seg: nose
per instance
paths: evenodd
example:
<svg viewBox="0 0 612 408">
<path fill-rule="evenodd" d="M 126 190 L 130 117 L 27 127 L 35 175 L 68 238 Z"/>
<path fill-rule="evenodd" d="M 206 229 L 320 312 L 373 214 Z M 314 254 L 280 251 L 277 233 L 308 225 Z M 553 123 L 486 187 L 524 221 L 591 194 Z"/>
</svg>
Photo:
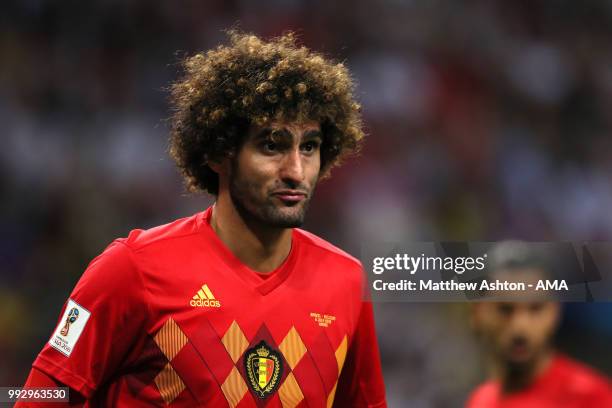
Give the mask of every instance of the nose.
<svg viewBox="0 0 612 408">
<path fill-rule="evenodd" d="M 518 333 L 522 333 L 529 328 L 532 323 L 529 314 L 524 310 L 518 310 L 514 315 L 511 322 L 511 327 L 514 332 Z"/>
<path fill-rule="evenodd" d="M 291 183 L 296 185 L 301 183 L 304 179 L 304 167 L 302 161 L 302 157 L 300 153 L 299 147 L 287 151 L 283 159 L 282 164 L 280 170 L 280 177 L 283 181 Z"/>
</svg>

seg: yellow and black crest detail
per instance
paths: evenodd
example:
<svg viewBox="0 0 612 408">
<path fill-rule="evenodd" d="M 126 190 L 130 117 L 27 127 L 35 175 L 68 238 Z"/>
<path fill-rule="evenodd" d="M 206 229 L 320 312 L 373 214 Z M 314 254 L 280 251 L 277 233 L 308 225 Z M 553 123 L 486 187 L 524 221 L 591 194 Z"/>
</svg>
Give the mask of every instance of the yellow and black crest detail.
<svg viewBox="0 0 612 408">
<path fill-rule="evenodd" d="M 280 354 L 269 346 L 262 340 L 257 345 L 252 348 L 247 350 L 244 357 L 244 364 L 249 386 L 252 390 L 259 398 L 264 399 L 276 391 L 282 378 L 283 368 L 282 360 Z"/>
</svg>

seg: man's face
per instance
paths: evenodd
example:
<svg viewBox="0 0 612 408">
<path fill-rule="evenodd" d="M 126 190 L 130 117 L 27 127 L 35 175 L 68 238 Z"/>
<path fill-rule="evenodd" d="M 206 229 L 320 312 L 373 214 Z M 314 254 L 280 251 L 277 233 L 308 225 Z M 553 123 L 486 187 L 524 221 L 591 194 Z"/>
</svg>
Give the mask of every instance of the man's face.
<svg viewBox="0 0 612 408">
<path fill-rule="evenodd" d="M 319 177 L 320 165 L 320 147 L 322 140 L 320 125 L 316 122 L 295 123 L 273 122 L 265 127 L 252 126 L 244 143 L 232 161 L 229 177 L 229 194 L 236 208 L 245 220 L 252 220 L 275 227 L 283 228 L 298 227 L 303 223 L 306 210 Z"/>
<path fill-rule="evenodd" d="M 559 304 L 551 301 L 526 301 L 524 302 L 484 302 L 476 305 L 474 320 L 477 329 L 484 338 L 497 360 L 505 364 L 517 367 L 530 366 L 543 356 L 548 349 L 559 318 Z"/>
</svg>

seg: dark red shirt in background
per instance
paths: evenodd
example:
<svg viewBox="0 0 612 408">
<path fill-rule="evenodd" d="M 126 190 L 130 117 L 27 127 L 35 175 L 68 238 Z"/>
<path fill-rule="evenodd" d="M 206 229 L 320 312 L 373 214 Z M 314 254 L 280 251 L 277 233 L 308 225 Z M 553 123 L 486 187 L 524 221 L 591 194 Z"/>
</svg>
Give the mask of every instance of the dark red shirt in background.
<svg viewBox="0 0 612 408">
<path fill-rule="evenodd" d="M 527 388 L 521 391 L 505 395 L 501 394 L 500 384 L 496 381 L 490 381 L 477 388 L 468 401 L 466 408 L 612 408 L 612 388 L 609 380 L 588 367 L 562 355 L 556 355 L 547 369 Z"/>
</svg>

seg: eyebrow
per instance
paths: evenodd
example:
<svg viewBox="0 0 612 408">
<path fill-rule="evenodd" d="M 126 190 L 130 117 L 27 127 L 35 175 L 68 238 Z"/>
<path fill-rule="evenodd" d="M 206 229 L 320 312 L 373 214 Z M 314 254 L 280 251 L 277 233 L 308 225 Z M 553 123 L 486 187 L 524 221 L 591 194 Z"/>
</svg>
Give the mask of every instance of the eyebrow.
<svg viewBox="0 0 612 408">
<path fill-rule="evenodd" d="M 288 130 L 284 128 L 278 129 L 268 127 L 263 129 L 255 136 L 255 140 L 265 139 L 271 135 L 273 133 L 274 133 L 279 137 L 283 138 L 284 137 L 292 137 L 292 136 Z"/>
<path fill-rule="evenodd" d="M 320 130 L 316 129 L 312 130 L 310 130 L 306 132 L 305 132 L 303 137 L 304 139 L 317 138 L 322 139 L 322 133 Z"/>
<path fill-rule="evenodd" d="M 267 127 L 262 129 L 256 134 L 255 133 L 254 140 L 265 139 L 273 130 L 272 128 Z"/>
<path fill-rule="evenodd" d="M 294 136 L 285 128 L 281 128 L 277 129 L 268 127 L 266 127 L 256 134 L 254 139 L 259 140 L 264 139 L 274 132 L 280 138 L 284 138 L 286 137 L 291 138 Z M 315 129 L 304 132 L 303 139 L 309 139 L 318 138 L 322 139 L 322 133 L 319 129 Z"/>
</svg>

